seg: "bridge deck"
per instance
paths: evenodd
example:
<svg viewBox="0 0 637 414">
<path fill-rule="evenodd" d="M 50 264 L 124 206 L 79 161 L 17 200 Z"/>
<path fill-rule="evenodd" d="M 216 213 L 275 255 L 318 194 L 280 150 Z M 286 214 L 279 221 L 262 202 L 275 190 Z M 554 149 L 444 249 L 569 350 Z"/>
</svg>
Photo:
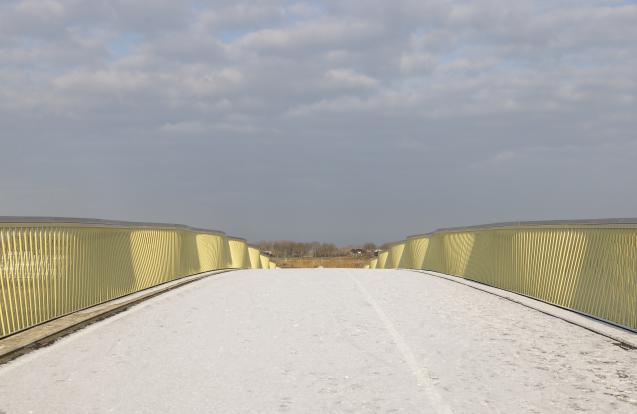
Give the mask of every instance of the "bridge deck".
<svg viewBox="0 0 637 414">
<path fill-rule="evenodd" d="M 94 325 L 0 367 L 0 412 L 14 413 L 161 412 L 452 412 L 620 412 L 637 413 L 637 351 L 622 350 L 609 339 L 534 310 L 460 284 L 411 271 L 309 270 L 238 271 L 205 279 L 154 298 L 123 313 Z"/>
</svg>

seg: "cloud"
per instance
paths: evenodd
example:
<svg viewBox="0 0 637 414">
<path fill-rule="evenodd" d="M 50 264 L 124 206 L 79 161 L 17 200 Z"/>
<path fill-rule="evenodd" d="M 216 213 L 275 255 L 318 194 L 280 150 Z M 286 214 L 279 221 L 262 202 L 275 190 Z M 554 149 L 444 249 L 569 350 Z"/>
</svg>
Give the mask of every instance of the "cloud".
<svg viewBox="0 0 637 414">
<path fill-rule="evenodd" d="M 235 42 L 238 47 L 260 51 L 268 52 L 297 50 L 308 47 L 315 48 L 327 48 L 346 45 L 354 45 L 375 38 L 381 34 L 381 28 L 372 22 L 351 20 L 325 19 L 314 22 L 306 22 L 283 29 L 264 29 L 249 33 L 241 37 Z"/>
<path fill-rule="evenodd" d="M 436 59 L 432 55 L 428 54 L 415 54 L 404 54 L 400 59 L 400 67 L 402 71 L 406 74 L 412 74 L 422 72 L 427 72 L 431 71 L 434 67 L 436 63 Z"/>
<path fill-rule="evenodd" d="M 347 242 L 367 240 L 384 241 L 443 226 L 520 219 L 635 215 L 637 196 L 624 190 L 636 186 L 637 112 L 637 7 L 633 2 L 585 0 L 521 1 L 382 0 L 264 1 L 37 0 L 0 2 L 0 169 L 1 214 L 75 215 L 178 222 L 221 228 L 256 240 L 264 238 L 320 239 Z M 588 196 L 622 203 L 585 203 Z M 302 183 L 320 183 L 313 192 Z M 32 190 L 18 192 L 15 182 Z M 389 211 L 396 220 L 384 223 Z M 556 195 L 553 185 L 567 189 Z"/>
<path fill-rule="evenodd" d="M 356 72 L 352 70 L 344 69 L 330 69 L 325 76 L 329 83 L 336 87 L 343 88 L 352 88 L 359 89 L 357 88 L 367 89 L 376 87 L 378 84 L 377 80 L 368 76 Z"/>
</svg>

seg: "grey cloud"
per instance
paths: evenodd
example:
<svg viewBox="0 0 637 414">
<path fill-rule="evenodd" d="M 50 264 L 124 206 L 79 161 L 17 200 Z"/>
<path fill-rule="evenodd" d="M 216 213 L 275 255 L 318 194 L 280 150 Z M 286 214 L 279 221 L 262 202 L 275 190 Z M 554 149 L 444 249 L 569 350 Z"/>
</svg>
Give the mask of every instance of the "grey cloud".
<svg viewBox="0 0 637 414">
<path fill-rule="evenodd" d="M 11 1 L 0 4 L 0 172 L 1 214 L 64 215 L 175 222 L 219 228 L 253 239 L 280 238 L 333 240 L 340 243 L 392 240 L 438 227 L 508 220 L 626 216 L 634 215 L 637 198 L 629 189 L 635 187 L 637 148 L 637 51 L 636 6 L 632 3 L 591 1 L 511 2 L 490 0 L 465 2 L 408 0 L 394 2 L 351 0 L 291 3 L 282 1 L 184 1 L 45 1 Z"/>
<path fill-rule="evenodd" d="M 326 19 L 315 22 L 307 22 L 283 29 L 266 29 L 246 34 L 236 41 L 237 46 L 263 52 L 290 51 L 300 52 L 303 48 L 326 49 L 344 43 L 350 46 L 355 46 L 371 38 L 377 38 L 382 32 L 382 27 L 371 22 L 344 20 Z"/>
</svg>

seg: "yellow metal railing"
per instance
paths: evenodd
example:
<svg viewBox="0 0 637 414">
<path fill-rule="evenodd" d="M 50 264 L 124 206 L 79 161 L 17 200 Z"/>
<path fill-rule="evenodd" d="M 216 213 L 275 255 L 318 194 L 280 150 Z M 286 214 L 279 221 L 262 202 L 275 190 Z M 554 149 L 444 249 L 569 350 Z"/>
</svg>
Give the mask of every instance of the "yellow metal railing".
<svg viewBox="0 0 637 414">
<path fill-rule="evenodd" d="M 231 261 L 228 267 L 233 268 L 245 268 L 243 269 L 251 268 L 248 246 L 245 239 L 236 238 L 228 237 L 228 241 Z"/>
<path fill-rule="evenodd" d="M 249 259 L 250 263 L 250 268 L 255 269 L 260 269 L 261 267 L 260 254 L 260 250 L 257 248 L 252 246 L 248 246 Z"/>
<path fill-rule="evenodd" d="M 227 237 L 223 232 L 196 229 L 183 226 L 70 219 L 0 218 L 0 337 L 5 336 L 63 315 L 172 280 L 207 271 L 226 268 L 254 268 L 245 240 Z"/>
<path fill-rule="evenodd" d="M 390 268 L 398 268 L 402 257 L 405 245 L 405 242 L 399 242 L 391 244 L 387 250 L 387 256 L 386 260 L 385 267 Z"/>
<path fill-rule="evenodd" d="M 261 254 L 260 257 L 261 268 L 265 269 L 269 269 L 270 267 L 270 257 L 263 254 Z"/>
<path fill-rule="evenodd" d="M 405 268 L 430 270 L 457 276 L 525 295 L 633 329 L 637 329 L 637 220 L 603 220 L 593 221 L 507 223 L 456 229 L 443 229 L 430 234 L 409 237 L 404 242 L 393 245 L 370 262 L 370 268 Z"/>
</svg>

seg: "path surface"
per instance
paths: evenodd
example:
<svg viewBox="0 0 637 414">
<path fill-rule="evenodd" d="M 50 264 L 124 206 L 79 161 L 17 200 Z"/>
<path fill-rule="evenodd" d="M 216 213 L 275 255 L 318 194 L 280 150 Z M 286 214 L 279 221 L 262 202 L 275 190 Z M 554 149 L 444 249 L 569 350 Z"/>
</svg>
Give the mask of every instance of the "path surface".
<svg viewBox="0 0 637 414">
<path fill-rule="evenodd" d="M 623 350 L 607 338 L 504 299 L 450 281 L 411 271 L 372 270 L 295 270 L 237 271 L 202 280 L 162 295 L 0 367 L 0 413 L 118 413 L 291 412 L 363 412 L 492 413 L 637 412 L 637 351 Z"/>
</svg>

